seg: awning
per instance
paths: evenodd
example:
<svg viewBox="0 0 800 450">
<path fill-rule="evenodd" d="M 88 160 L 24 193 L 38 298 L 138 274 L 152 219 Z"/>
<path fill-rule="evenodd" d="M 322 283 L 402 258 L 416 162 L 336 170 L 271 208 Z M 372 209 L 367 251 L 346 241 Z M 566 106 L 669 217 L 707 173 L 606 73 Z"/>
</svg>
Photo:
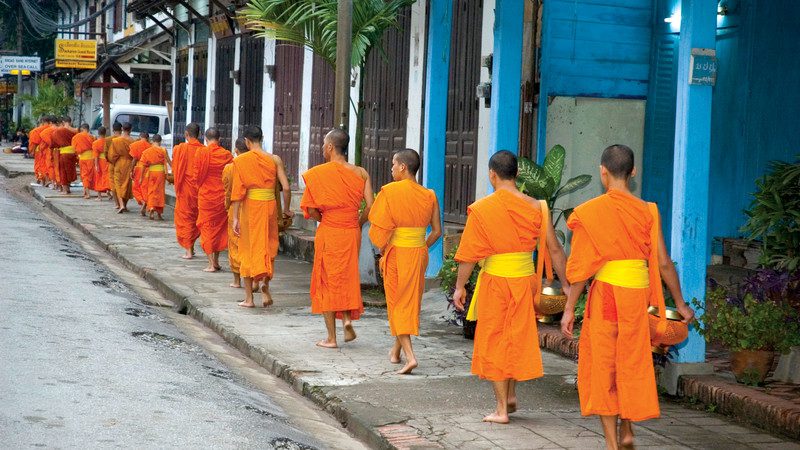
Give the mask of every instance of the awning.
<svg viewBox="0 0 800 450">
<path fill-rule="evenodd" d="M 133 82 L 132 78 L 117 64 L 113 58 L 108 58 L 93 71 L 86 76 L 81 82 L 84 88 L 90 87 L 95 88 L 115 88 L 128 89 L 132 86 Z M 105 80 L 107 75 L 115 81 L 111 82 Z"/>
</svg>

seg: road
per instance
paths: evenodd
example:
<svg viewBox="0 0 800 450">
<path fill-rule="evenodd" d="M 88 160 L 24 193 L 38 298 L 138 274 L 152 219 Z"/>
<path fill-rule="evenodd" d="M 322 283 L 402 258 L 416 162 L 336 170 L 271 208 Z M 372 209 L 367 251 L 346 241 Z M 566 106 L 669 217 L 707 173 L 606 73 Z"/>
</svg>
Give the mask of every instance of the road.
<svg viewBox="0 0 800 450">
<path fill-rule="evenodd" d="M 0 449 L 39 447 L 78 448 L 274 448 L 284 449 L 365 448 L 350 436 L 332 418 L 224 343 L 193 320 L 164 308 L 149 305 L 159 299 L 147 299 L 120 281 L 133 276 L 102 266 L 89 251 L 49 221 L 53 219 L 9 194 L 9 181 L 0 179 L 0 255 L 4 272 L 0 282 Z"/>
</svg>

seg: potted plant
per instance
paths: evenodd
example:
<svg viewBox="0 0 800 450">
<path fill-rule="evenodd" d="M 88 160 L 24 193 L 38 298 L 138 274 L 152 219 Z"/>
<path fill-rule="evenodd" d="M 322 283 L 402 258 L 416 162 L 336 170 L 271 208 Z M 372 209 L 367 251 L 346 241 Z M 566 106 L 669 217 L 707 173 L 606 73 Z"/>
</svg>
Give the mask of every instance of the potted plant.
<svg viewBox="0 0 800 450">
<path fill-rule="evenodd" d="M 448 308 L 451 312 L 447 321 L 457 326 L 462 326 L 464 337 L 468 339 L 474 339 L 474 336 L 477 322 L 466 320 L 466 314 L 469 308 L 479 272 L 478 266 L 476 265 L 465 287 L 466 293 L 466 299 L 464 311 L 457 310 L 453 303 L 453 295 L 458 274 L 459 263 L 455 259 L 456 247 L 445 257 L 442 267 L 437 275 L 448 301 Z"/>
<path fill-rule="evenodd" d="M 790 295 L 796 295 L 788 284 L 791 279 L 786 273 L 768 269 L 763 269 L 744 281 L 736 293 L 732 294 L 726 289 L 712 281 L 712 285 L 706 297 L 706 304 L 702 305 L 694 299 L 693 304 L 698 311 L 705 311 L 699 331 L 707 340 L 720 343 L 731 351 L 731 368 L 738 382 L 753 385 L 762 384 L 773 364 L 776 352 L 785 353 L 794 345 L 800 344 L 800 310 L 796 307 L 797 297 L 791 298 Z"/>
</svg>

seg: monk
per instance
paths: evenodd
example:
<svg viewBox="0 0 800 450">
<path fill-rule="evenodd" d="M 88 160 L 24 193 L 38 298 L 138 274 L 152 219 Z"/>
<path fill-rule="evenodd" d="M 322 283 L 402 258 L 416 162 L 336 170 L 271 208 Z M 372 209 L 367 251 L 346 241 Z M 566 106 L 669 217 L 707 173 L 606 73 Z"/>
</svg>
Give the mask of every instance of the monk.
<svg viewBox="0 0 800 450">
<path fill-rule="evenodd" d="M 146 181 L 143 175 L 143 167 L 140 161 L 143 151 L 151 147 L 149 137 L 149 133 L 142 131 L 139 135 L 139 139 L 134 142 L 130 145 L 130 155 L 132 159 L 133 170 L 131 175 L 132 177 L 132 193 L 134 198 L 140 206 L 140 212 L 141 216 L 145 217 L 147 207 L 146 202 L 147 186 L 141 184 Z"/>
<path fill-rule="evenodd" d="M 261 282 L 262 306 L 270 306 L 273 302 L 269 289 L 269 283 L 274 273 L 274 261 L 278 251 L 278 239 L 277 204 L 275 198 L 275 181 L 281 182 L 284 205 L 283 217 L 290 218 L 294 215 L 290 208 L 291 196 L 290 185 L 281 159 L 276 155 L 267 153 L 262 147 L 263 133 L 259 126 L 249 126 L 243 134 L 248 152 L 233 160 L 231 198 L 231 205 L 233 220 L 233 233 L 239 237 L 240 273 L 245 285 L 245 300 L 238 306 L 254 308 L 253 291 L 254 284 Z"/>
<path fill-rule="evenodd" d="M 116 193 L 114 187 L 114 164 L 111 159 L 108 159 L 108 156 L 111 152 L 111 145 L 114 139 L 122 136 L 122 124 L 118 122 L 114 122 L 112 126 L 112 136 L 105 140 L 105 151 L 109 168 L 108 179 L 108 183 L 110 187 L 110 193 L 115 208 L 118 208 L 119 204 L 117 200 Z"/>
<path fill-rule="evenodd" d="M 158 220 L 163 220 L 163 211 L 165 204 L 165 189 L 167 168 L 172 165 L 166 150 L 161 145 L 162 139 L 159 134 L 154 134 L 152 146 L 147 149 L 142 153 L 140 161 L 143 167 L 141 175 L 140 185 L 146 186 L 147 190 L 144 202 L 148 211 L 150 220 L 154 220 L 154 215 L 158 215 Z"/>
<path fill-rule="evenodd" d="M 94 160 L 92 148 L 94 138 L 89 132 L 89 124 L 83 123 L 79 129 L 79 133 L 72 138 L 72 146 L 76 155 L 78 155 L 80 174 L 83 186 L 83 199 L 90 199 L 90 191 L 94 189 L 94 182 L 95 174 L 94 165 Z"/>
<path fill-rule="evenodd" d="M 230 152 L 219 145 L 219 132 L 214 128 L 209 128 L 205 133 L 206 146 L 198 150 L 194 161 L 198 187 L 198 213 L 197 224 L 200 234 L 201 246 L 207 255 L 208 265 L 203 271 L 208 272 L 216 272 L 222 269 L 219 263 L 219 253 L 228 247 L 227 237 L 228 215 L 225 206 L 225 191 L 222 182 L 222 174 L 224 167 L 234 159 Z"/>
<path fill-rule="evenodd" d="M 361 227 L 366 221 L 374 199 L 369 176 L 364 169 L 347 162 L 347 151 L 350 138 L 345 131 L 335 128 L 324 137 L 322 152 L 326 163 L 317 166 L 302 174 L 306 187 L 300 204 L 306 218 L 312 218 L 320 223 L 315 236 L 315 252 L 310 291 L 313 314 L 323 314 L 328 336 L 316 344 L 322 348 L 337 348 L 336 326 L 335 319 L 339 316 L 343 322 L 345 343 L 357 338 L 351 320 L 357 320 L 363 311 L 358 260 L 361 237 Z M 362 201 L 366 203 L 363 212 L 358 214 Z"/>
<path fill-rule="evenodd" d="M 42 116 L 39 122 L 39 126 L 35 127 L 29 134 L 29 152 L 34 156 L 34 172 L 37 183 L 43 186 L 45 185 L 45 176 L 43 169 L 42 155 L 39 151 L 39 147 L 41 143 L 41 139 L 40 132 L 50 125 L 49 118 L 48 116 Z"/>
<path fill-rule="evenodd" d="M 58 120 L 55 116 L 49 116 L 49 125 L 40 132 L 41 143 L 38 147 L 40 152 L 42 152 L 43 172 L 45 180 L 45 185 L 51 185 L 55 189 L 59 188 L 55 182 L 55 168 L 53 160 L 52 143 L 52 135 L 57 127 L 56 124 Z"/>
<path fill-rule="evenodd" d="M 417 181 L 417 172 L 420 166 L 419 154 L 410 148 L 394 153 L 391 170 L 394 182 L 385 185 L 377 196 L 369 215 L 370 227 L 369 236 L 373 244 L 382 251 L 381 265 L 391 335 L 396 337 L 390 353 L 390 363 L 401 364 L 401 348 L 406 357 L 406 364 L 397 374 L 410 374 L 418 365 L 414 354 L 410 335 L 419 336 L 419 317 L 428 259 L 428 249 L 441 235 L 441 227 L 439 206 L 434 192 L 421 186 Z M 432 229 L 426 236 L 428 225 Z"/>
<path fill-rule="evenodd" d="M 199 235 L 199 231 L 197 227 L 198 207 L 198 188 L 196 176 L 196 168 L 194 162 L 196 154 L 203 146 L 198 140 L 200 129 L 198 124 L 192 122 L 186 126 L 184 135 L 185 142 L 174 147 L 173 152 L 173 170 L 176 199 L 174 214 L 174 222 L 178 244 L 187 251 L 181 258 L 190 259 L 194 258 L 194 245 Z"/>
<path fill-rule="evenodd" d="M 483 421 L 504 424 L 509 422 L 509 414 L 517 410 L 516 383 L 541 377 L 543 373 L 534 306 L 540 296 L 544 254 L 548 253 L 561 280 L 565 280 L 565 254 L 555 235 L 545 203 L 533 199 L 518 191 L 515 183 L 518 167 L 517 158 L 513 153 L 503 150 L 494 154 L 489 161 L 489 180 L 495 192 L 468 207 L 468 217 L 455 259 L 459 262 L 458 275 L 453 298 L 456 309 L 463 310 L 466 299 L 465 286 L 477 262 L 483 261 L 482 268 L 472 301 L 469 315 L 477 319 L 472 362 L 472 373 L 492 382 L 496 399 L 496 410 L 485 417 Z M 536 270 L 533 263 L 533 252 L 538 246 Z"/>
<path fill-rule="evenodd" d="M 60 126 L 53 131 L 51 140 L 52 140 L 54 159 L 57 167 L 56 178 L 59 186 L 59 190 L 67 194 L 71 193 L 70 188 L 70 184 L 77 179 L 77 175 L 76 168 L 78 161 L 74 148 L 72 146 L 72 138 L 76 135 L 78 130 L 72 127 L 72 119 L 65 115 L 61 120 Z"/>
<path fill-rule="evenodd" d="M 694 312 L 684 301 L 676 271 L 668 253 L 660 228 L 658 212 L 654 204 L 648 204 L 634 196 L 629 189 L 629 181 L 636 174 L 632 149 L 623 145 L 612 145 L 604 150 L 601 158 L 600 177 L 606 193 L 577 207 L 568 219 L 567 225 L 572 231 L 571 252 L 567 265 L 567 278 L 572 284 L 561 323 L 562 332 L 568 337 L 573 337 L 574 307 L 589 278 L 594 277 L 590 289 L 579 342 L 578 387 L 582 415 L 599 415 L 608 448 L 632 447 L 634 442 L 632 423 L 660 416 L 656 383 L 651 354 L 651 340 L 658 342 L 658 336 L 650 336 L 647 308 L 648 304 L 658 303 L 661 318 L 666 318 L 661 282 L 662 278 L 673 297 L 678 311 L 687 323 L 694 318 Z M 666 325 L 659 327 L 661 334 Z"/>
<path fill-rule="evenodd" d="M 130 122 L 125 122 L 122 126 L 122 135 L 111 140 L 111 144 L 107 154 L 108 161 L 114 165 L 113 186 L 117 203 L 117 214 L 128 212 L 127 204 L 132 195 L 131 176 L 132 168 L 132 159 L 130 155 L 130 147 L 134 140 L 130 136 L 132 128 Z"/>
<path fill-rule="evenodd" d="M 101 201 L 105 193 L 108 194 L 110 200 L 111 199 L 109 179 L 109 165 L 106 156 L 105 148 L 107 129 L 102 126 L 98 129 L 98 138 L 92 142 L 92 152 L 94 167 L 93 189 L 98 193 L 97 201 Z"/>
<path fill-rule="evenodd" d="M 233 166 L 232 162 L 227 164 L 223 170 L 222 177 L 222 182 L 225 192 L 225 207 L 227 212 L 228 224 L 228 254 L 230 267 L 233 274 L 233 281 L 229 286 L 233 288 L 241 288 L 239 245 L 239 237 L 234 233 L 233 228 L 234 221 L 233 210 L 231 207 L 231 201 Z M 244 138 L 240 137 L 236 141 L 234 145 L 236 156 L 246 153 L 248 149 Z"/>
</svg>

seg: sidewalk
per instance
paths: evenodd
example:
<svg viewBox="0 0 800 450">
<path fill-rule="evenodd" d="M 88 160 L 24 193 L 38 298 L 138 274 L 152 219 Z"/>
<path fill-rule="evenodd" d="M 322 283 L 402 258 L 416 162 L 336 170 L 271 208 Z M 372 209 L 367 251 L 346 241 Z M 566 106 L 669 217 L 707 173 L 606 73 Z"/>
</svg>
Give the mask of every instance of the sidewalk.
<svg viewBox="0 0 800 450">
<path fill-rule="evenodd" d="M 116 215 L 109 202 L 86 201 L 77 196 L 62 196 L 49 189 L 29 187 L 37 199 L 73 224 L 130 268 L 140 274 L 180 308 L 223 336 L 226 340 L 338 418 L 352 432 L 376 448 L 601 448 L 603 443 L 597 418 L 581 418 L 574 383 L 576 366 L 573 361 L 545 351 L 545 378 L 521 384 L 518 394 L 521 408 L 508 426 L 485 424 L 480 419 L 493 408 L 492 388 L 469 374 L 471 342 L 463 339 L 458 328 L 444 322 L 446 302 L 440 291 L 431 291 L 424 297 L 421 324 L 422 337 L 415 340 L 420 366 L 411 377 L 392 374 L 398 367 L 389 364 L 387 354 L 391 341 L 383 308 L 369 308 L 356 326 L 359 338 L 337 350 L 320 349 L 314 345 L 325 331 L 321 317 L 310 315 L 308 294 L 311 265 L 307 262 L 281 257 L 276 265 L 277 274 L 272 285 L 276 304 L 268 309 L 247 310 L 236 306 L 243 292 L 227 287 L 231 273 L 204 274 L 202 257 L 187 262 L 179 258 L 181 250 L 175 242 L 169 207 L 165 222 L 152 222 L 134 214 Z M 637 430 L 639 448 L 799 448 L 798 444 L 734 423 L 725 417 L 662 401 L 662 419 L 645 422 Z"/>
</svg>

